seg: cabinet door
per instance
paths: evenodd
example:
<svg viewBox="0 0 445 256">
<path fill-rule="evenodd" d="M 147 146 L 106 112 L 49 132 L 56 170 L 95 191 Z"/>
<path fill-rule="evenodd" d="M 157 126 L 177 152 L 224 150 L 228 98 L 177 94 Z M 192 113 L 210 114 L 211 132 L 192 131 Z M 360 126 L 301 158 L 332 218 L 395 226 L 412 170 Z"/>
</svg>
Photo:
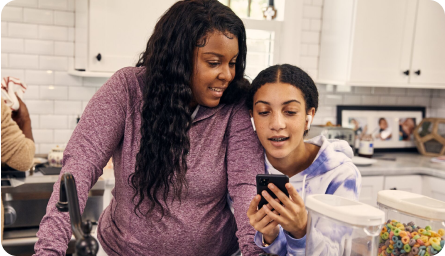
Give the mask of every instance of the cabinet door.
<svg viewBox="0 0 445 256">
<path fill-rule="evenodd" d="M 355 26 L 353 29 L 353 42 L 350 65 L 350 79 L 351 83 L 356 82 L 370 82 L 374 84 L 384 83 L 389 84 L 404 84 L 408 83 L 409 76 L 402 73 L 410 68 L 412 41 L 414 32 L 415 14 L 417 0 L 356 0 Z"/>
<path fill-rule="evenodd" d="M 423 176 L 423 194 L 426 196 L 445 202 L 445 179 L 438 178 L 429 176 Z"/>
<path fill-rule="evenodd" d="M 411 70 L 410 83 L 418 84 L 422 84 L 426 83 L 431 84 L 445 84 L 445 17 L 444 9 L 437 2 L 429 0 L 419 0 L 413 50 Z M 420 74 L 413 73 L 420 70 Z"/>
<path fill-rule="evenodd" d="M 151 35 L 157 21 L 168 8 L 176 2 L 176 0 L 164 0 L 160 1 L 150 0 L 90 0 L 89 25 L 89 44 L 88 63 L 90 71 L 105 72 L 114 72 L 123 67 L 130 66 L 134 66 L 138 60 L 140 54 L 145 50 L 148 39 Z M 101 57 L 100 61 L 95 57 L 100 53 Z"/>
<path fill-rule="evenodd" d="M 405 175 L 401 176 L 386 176 L 385 179 L 384 189 L 387 190 L 393 189 L 405 191 L 414 193 L 418 194 L 422 194 L 422 176 L 420 175 Z"/>
<path fill-rule="evenodd" d="M 359 201 L 370 205 L 373 206 L 377 207 L 377 195 L 378 191 L 383 190 L 384 184 L 384 177 L 382 176 L 368 176 L 366 177 L 362 177 L 362 186 Z"/>
</svg>

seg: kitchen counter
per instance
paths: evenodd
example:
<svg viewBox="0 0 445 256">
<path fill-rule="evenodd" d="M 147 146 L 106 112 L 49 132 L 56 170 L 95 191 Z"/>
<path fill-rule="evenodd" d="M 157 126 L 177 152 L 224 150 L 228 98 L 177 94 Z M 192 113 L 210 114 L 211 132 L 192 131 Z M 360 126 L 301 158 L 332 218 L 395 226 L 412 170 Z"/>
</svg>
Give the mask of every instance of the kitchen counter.
<svg viewBox="0 0 445 256">
<path fill-rule="evenodd" d="M 373 158 L 378 161 L 369 166 L 357 166 L 362 176 L 378 176 L 382 175 L 386 176 L 403 175 L 413 175 L 417 174 L 422 175 L 427 175 L 445 179 L 445 164 L 439 163 L 434 163 L 429 160 L 433 158 L 416 153 L 376 153 Z"/>
</svg>

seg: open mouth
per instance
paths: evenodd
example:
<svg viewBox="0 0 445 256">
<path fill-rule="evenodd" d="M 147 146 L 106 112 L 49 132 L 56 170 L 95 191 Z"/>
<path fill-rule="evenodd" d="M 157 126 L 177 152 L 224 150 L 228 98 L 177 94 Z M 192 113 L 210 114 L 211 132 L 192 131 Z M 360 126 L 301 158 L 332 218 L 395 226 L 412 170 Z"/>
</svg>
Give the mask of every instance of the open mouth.
<svg viewBox="0 0 445 256">
<path fill-rule="evenodd" d="M 217 92 L 222 92 L 225 90 L 222 88 L 215 88 L 209 87 L 210 90 Z"/>
<path fill-rule="evenodd" d="M 276 142 L 280 142 L 285 141 L 289 139 L 289 137 L 272 137 L 274 138 L 269 138 L 269 140 Z"/>
</svg>

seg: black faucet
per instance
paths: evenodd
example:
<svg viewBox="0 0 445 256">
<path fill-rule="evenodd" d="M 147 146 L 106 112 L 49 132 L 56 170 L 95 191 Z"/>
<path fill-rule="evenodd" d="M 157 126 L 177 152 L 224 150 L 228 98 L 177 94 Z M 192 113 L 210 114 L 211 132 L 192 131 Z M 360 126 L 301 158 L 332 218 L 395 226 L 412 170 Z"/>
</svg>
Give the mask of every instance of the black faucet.
<svg viewBox="0 0 445 256">
<path fill-rule="evenodd" d="M 90 235 L 92 228 L 92 224 L 89 220 L 82 222 L 79 206 L 77 190 L 75 181 L 73 175 L 68 172 L 62 175 L 60 186 L 60 190 L 59 201 L 56 205 L 57 209 L 61 212 L 69 212 L 71 227 L 76 240 L 76 247 L 75 245 L 76 254 L 80 256 L 96 256 L 98 251 L 99 247 L 98 243 L 96 239 Z"/>
</svg>

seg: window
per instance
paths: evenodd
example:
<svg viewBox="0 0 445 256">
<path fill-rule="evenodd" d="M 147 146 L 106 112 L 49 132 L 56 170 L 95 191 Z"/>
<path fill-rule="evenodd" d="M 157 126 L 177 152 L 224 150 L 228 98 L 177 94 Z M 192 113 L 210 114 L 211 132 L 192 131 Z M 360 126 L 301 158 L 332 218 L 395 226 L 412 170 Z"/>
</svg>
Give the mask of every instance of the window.
<svg viewBox="0 0 445 256">
<path fill-rule="evenodd" d="M 263 19 L 263 8 L 268 6 L 268 0 L 218 0 L 222 3 L 228 6 L 241 18 Z"/>
</svg>

